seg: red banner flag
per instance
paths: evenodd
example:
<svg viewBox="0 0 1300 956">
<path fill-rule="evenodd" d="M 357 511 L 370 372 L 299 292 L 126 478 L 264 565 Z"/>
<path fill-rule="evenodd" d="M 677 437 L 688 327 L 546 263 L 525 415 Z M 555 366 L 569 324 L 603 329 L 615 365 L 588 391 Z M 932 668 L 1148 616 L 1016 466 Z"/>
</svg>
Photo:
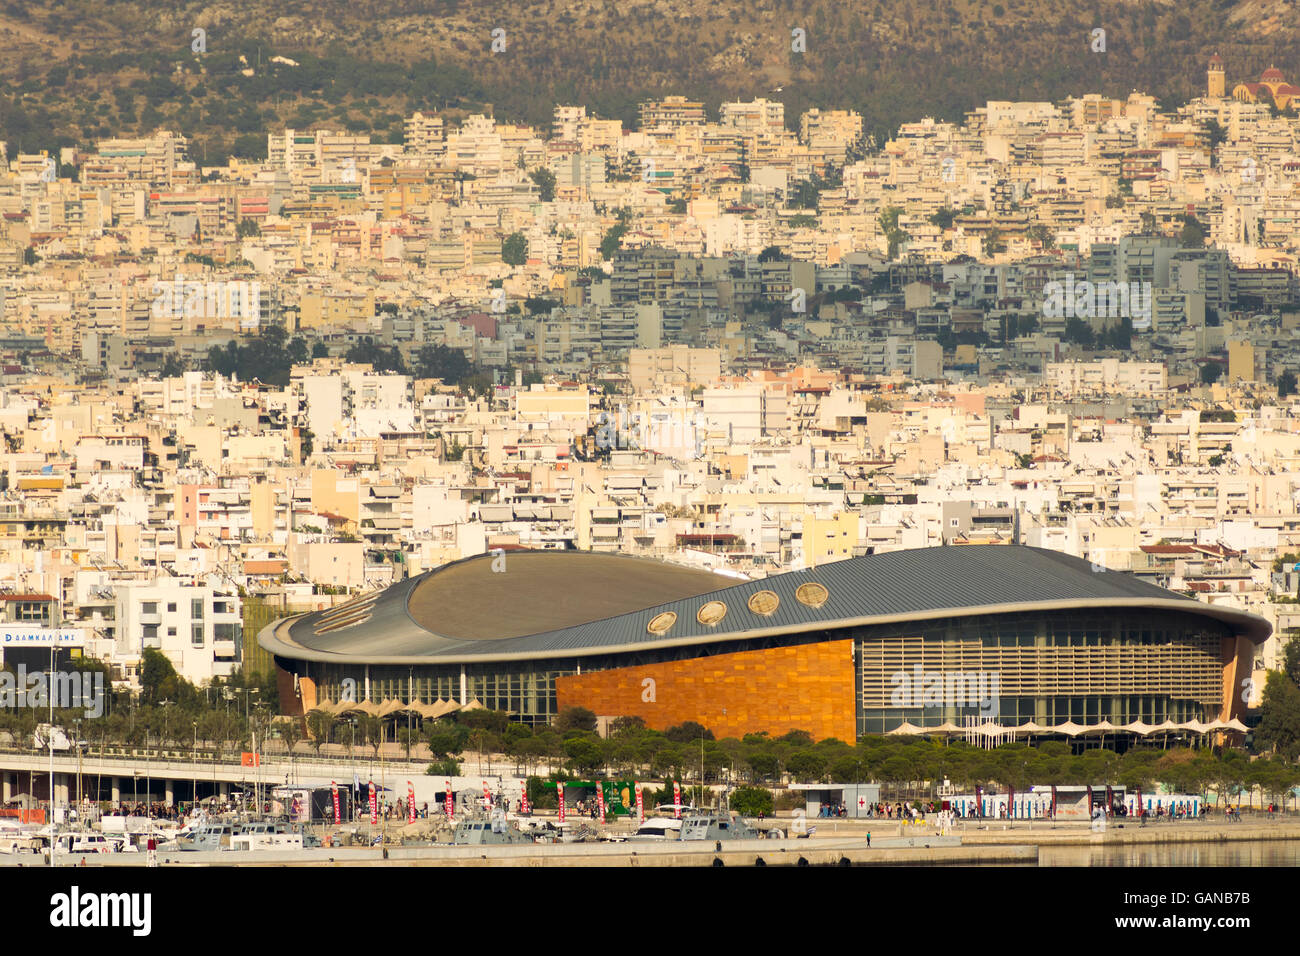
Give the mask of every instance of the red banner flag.
<svg viewBox="0 0 1300 956">
<path fill-rule="evenodd" d="M 333 801 L 334 822 L 337 824 L 341 822 L 340 813 L 340 801 L 338 788 L 336 782 L 331 781 L 331 786 Z"/>
<path fill-rule="evenodd" d="M 378 803 L 376 789 L 373 781 L 369 781 L 369 802 L 371 821 L 372 826 L 378 824 Z"/>
<path fill-rule="evenodd" d="M 414 792 L 412 783 L 408 779 L 408 823 L 414 823 L 416 818 L 414 799 Z"/>
<path fill-rule="evenodd" d="M 638 781 L 635 785 L 636 804 L 639 821 L 644 824 L 645 820 L 644 801 L 642 787 Z"/>
<path fill-rule="evenodd" d="M 489 787 L 487 781 L 482 781 L 483 790 L 485 805 L 485 810 L 491 810 L 492 806 L 492 799 Z"/>
<path fill-rule="evenodd" d="M 564 786 L 563 782 L 557 782 L 558 809 L 558 819 L 562 824 L 565 820 L 566 811 L 564 793 Z"/>
<path fill-rule="evenodd" d="M 603 793 L 603 788 L 598 782 L 597 787 L 597 799 L 599 818 L 599 822 L 603 825 L 606 821 L 606 814 L 605 803 Z"/>
<path fill-rule="evenodd" d="M 525 782 L 521 794 L 520 812 L 524 814 L 531 814 L 531 809 L 527 792 L 527 786 Z"/>
<path fill-rule="evenodd" d="M 675 819 L 680 819 L 682 807 L 680 786 L 679 782 L 674 781 L 673 787 L 674 793 L 674 815 Z"/>
<path fill-rule="evenodd" d="M 241 752 L 241 766 L 252 767 L 260 766 L 259 754 L 250 752 Z"/>
<path fill-rule="evenodd" d="M 451 822 L 454 818 L 454 809 L 452 785 L 452 781 L 448 778 L 446 786 L 445 807 L 445 813 L 448 821 Z"/>
</svg>

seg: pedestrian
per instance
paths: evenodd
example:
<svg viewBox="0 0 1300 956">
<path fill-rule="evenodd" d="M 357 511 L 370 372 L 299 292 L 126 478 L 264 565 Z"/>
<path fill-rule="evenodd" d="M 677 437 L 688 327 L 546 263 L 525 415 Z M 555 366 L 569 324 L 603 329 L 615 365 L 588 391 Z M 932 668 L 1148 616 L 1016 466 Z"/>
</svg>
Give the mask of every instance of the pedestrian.
<svg viewBox="0 0 1300 956">
<path fill-rule="evenodd" d="M 870 848 L 871 844 L 871 834 L 868 830 L 866 837 L 867 847 Z"/>
</svg>

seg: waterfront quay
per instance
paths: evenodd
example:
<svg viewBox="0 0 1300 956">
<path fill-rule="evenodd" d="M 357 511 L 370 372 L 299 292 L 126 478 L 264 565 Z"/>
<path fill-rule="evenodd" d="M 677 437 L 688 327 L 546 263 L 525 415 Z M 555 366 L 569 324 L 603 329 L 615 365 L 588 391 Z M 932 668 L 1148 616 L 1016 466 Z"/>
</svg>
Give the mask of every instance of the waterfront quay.
<svg viewBox="0 0 1300 956">
<path fill-rule="evenodd" d="M 1111 826 L 1094 833 L 1086 822 L 968 822 L 941 836 L 933 826 L 872 825 L 878 821 L 834 821 L 805 838 L 687 842 L 641 843 L 606 841 L 586 843 L 489 846 L 390 843 L 385 846 L 338 846 L 296 850 L 182 852 L 168 849 L 157 854 L 160 868 L 216 866 L 323 866 L 626 867 L 899 865 L 1038 865 L 1041 849 L 1234 844 L 1300 842 L 1300 819 L 1263 819 L 1241 823 L 1211 822 Z M 58 854 L 58 866 L 138 867 L 147 865 L 144 854 Z M 48 866 L 48 860 L 38 855 L 0 854 L 0 866 Z M 388 832 L 389 841 L 401 840 L 401 827 Z"/>
</svg>

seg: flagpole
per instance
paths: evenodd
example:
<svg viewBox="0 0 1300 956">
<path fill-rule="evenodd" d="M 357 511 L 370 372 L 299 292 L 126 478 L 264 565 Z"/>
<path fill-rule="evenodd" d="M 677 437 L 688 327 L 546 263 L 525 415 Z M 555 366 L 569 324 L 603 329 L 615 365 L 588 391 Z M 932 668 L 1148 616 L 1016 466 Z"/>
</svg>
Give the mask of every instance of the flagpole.
<svg viewBox="0 0 1300 956">
<path fill-rule="evenodd" d="M 54 658 L 55 648 L 52 640 L 50 651 L 50 677 L 47 686 L 50 710 L 50 721 L 48 737 L 49 751 L 49 797 L 49 822 L 51 837 L 50 863 L 52 868 L 57 866 L 55 859 L 57 848 L 57 832 L 54 819 L 55 799 L 54 766 Z"/>
</svg>

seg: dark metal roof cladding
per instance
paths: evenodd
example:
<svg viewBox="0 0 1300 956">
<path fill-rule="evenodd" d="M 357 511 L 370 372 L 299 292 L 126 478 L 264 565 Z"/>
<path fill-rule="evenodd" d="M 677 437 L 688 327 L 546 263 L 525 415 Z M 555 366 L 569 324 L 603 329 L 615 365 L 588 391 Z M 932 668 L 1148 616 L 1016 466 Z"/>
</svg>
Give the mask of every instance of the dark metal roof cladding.
<svg viewBox="0 0 1300 956">
<path fill-rule="evenodd" d="M 1152 607 L 1188 611 L 1227 622 L 1256 643 L 1271 632 L 1267 621 L 1236 609 L 1209 605 L 1164 589 L 1126 573 L 1101 570 L 1083 559 L 1044 549 L 1021 546 L 970 545 L 906 550 L 845 560 L 701 592 L 701 578 L 664 576 L 666 587 L 683 589 L 683 597 L 598 619 L 526 634 L 519 606 L 553 597 L 558 586 L 555 571 L 565 552 L 513 552 L 509 554 L 551 555 L 515 565 L 518 602 L 501 615 L 514 621 L 510 637 L 464 640 L 436 633 L 437 609 L 420 613 L 426 627 L 416 622 L 407 606 L 415 590 L 449 568 L 476 562 L 479 574 L 490 574 L 491 555 L 475 556 L 390 587 L 369 605 L 370 616 L 357 624 L 317 633 L 324 611 L 305 615 L 289 623 L 287 642 L 274 636 L 275 625 L 262 632 L 262 644 L 274 653 L 305 659 L 423 664 L 574 656 L 731 640 L 768 633 L 796 633 L 899 620 L 936 618 L 948 612 L 1009 613 L 1044 608 Z M 600 570 L 631 577 L 660 574 L 662 562 L 604 554 Z M 824 585 L 829 595 L 820 607 L 807 606 L 795 597 L 799 586 L 809 582 Z M 747 600 L 757 591 L 773 591 L 780 603 L 770 616 L 750 612 Z M 711 626 L 696 619 L 700 607 L 711 600 L 726 604 L 726 614 Z M 646 625 L 666 610 L 677 614 L 675 623 L 663 633 L 651 633 Z M 482 606 L 483 620 L 492 620 L 494 606 Z M 546 569 L 547 574 L 525 573 L 528 565 Z M 573 578 L 570 587 L 581 592 L 585 582 Z M 600 587 L 609 588 L 611 577 L 601 575 Z M 600 606 L 611 606 L 607 595 L 601 595 Z"/>
</svg>

